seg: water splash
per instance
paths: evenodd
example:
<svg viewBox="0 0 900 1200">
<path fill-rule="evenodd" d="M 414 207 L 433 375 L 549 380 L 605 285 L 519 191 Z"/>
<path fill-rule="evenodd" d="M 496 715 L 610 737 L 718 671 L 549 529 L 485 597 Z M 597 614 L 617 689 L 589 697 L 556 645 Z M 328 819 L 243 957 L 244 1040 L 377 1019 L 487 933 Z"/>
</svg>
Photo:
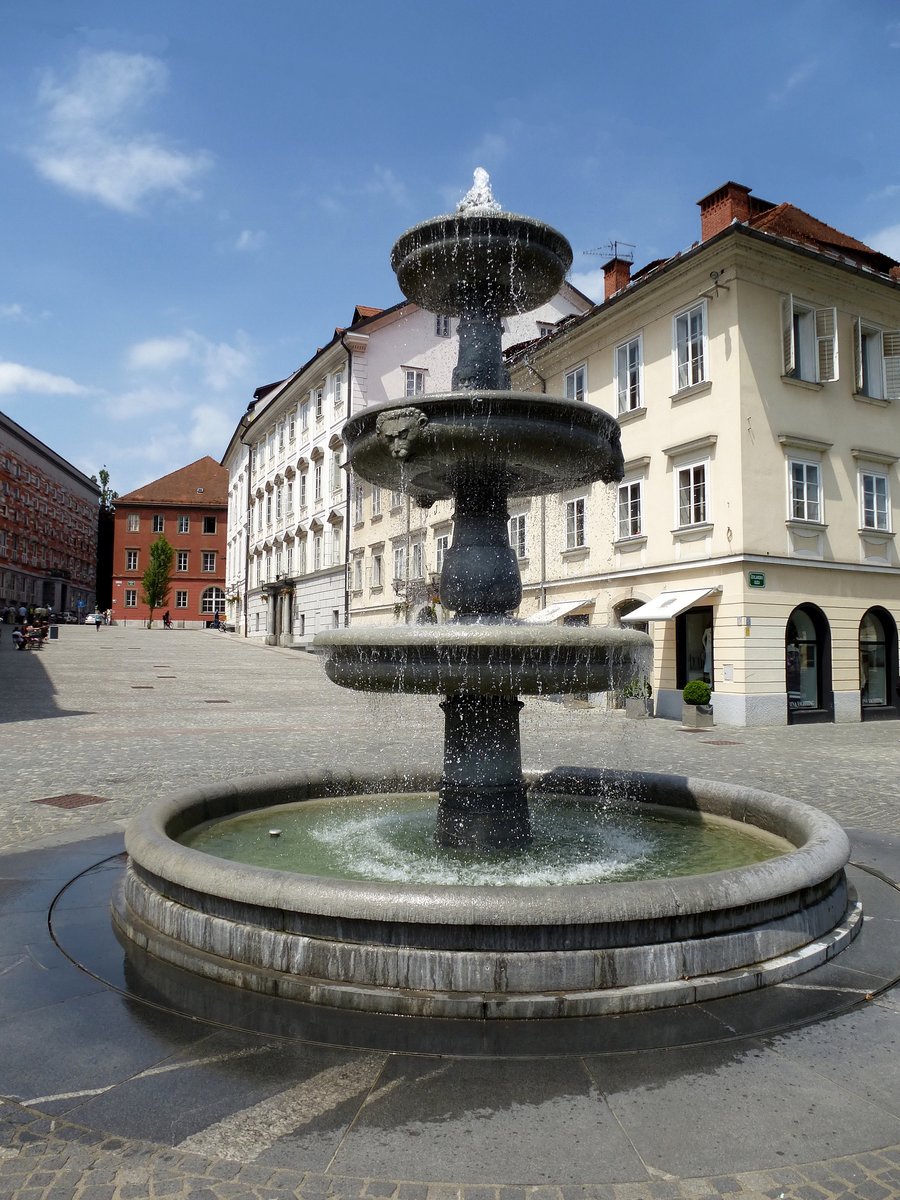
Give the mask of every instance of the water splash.
<svg viewBox="0 0 900 1200">
<path fill-rule="evenodd" d="M 491 187 L 489 174 L 483 167 L 477 167 L 473 175 L 473 185 L 457 205 L 457 212 L 466 215 L 472 215 L 480 213 L 497 213 L 502 212 L 502 207 L 494 198 Z"/>
</svg>

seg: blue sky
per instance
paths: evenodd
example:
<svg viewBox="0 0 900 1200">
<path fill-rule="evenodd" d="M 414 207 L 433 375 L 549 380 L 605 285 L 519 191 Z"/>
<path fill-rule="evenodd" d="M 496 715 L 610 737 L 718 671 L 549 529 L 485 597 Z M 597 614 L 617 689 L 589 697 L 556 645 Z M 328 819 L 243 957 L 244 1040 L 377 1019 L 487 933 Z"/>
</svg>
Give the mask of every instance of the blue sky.
<svg viewBox="0 0 900 1200">
<path fill-rule="evenodd" d="M 207 453 L 219 458 L 255 387 L 287 375 L 349 321 L 356 303 L 386 307 L 401 298 L 387 260 L 394 240 L 407 226 L 454 206 L 483 164 L 504 207 L 543 218 L 565 232 L 575 252 L 572 281 L 596 297 L 601 257 L 583 253 L 615 240 L 634 244 L 637 266 L 687 246 L 699 236 L 697 199 L 732 178 L 774 203 L 785 199 L 900 259 L 900 4 L 893 0 L 758 0 L 753 6 L 718 0 L 545 1 L 459 0 L 449 6 L 410 0 L 326 4 L 289 0 L 3 0 L 0 23 L 0 408 L 90 475 L 106 463 L 121 494 Z"/>
</svg>

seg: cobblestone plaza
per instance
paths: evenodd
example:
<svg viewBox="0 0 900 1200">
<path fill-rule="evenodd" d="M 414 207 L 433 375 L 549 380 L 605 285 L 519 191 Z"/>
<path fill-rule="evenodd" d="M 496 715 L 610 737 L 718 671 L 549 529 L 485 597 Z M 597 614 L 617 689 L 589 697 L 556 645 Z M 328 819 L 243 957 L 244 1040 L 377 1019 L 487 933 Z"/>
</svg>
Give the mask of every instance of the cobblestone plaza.
<svg viewBox="0 0 900 1200">
<path fill-rule="evenodd" d="M 399 1200 L 550 1200 L 734 1196 L 883 1198 L 900 1194 L 900 1003 L 893 983 L 900 971 L 899 840 L 895 837 L 900 749 L 895 722 L 684 733 L 669 721 L 629 721 L 575 705 L 528 700 L 521 721 L 525 768 L 577 765 L 667 771 L 746 784 L 796 797 L 829 812 L 852 833 L 852 881 L 863 898 L 867 927 L 843 957 L 782 987 L 671 1012 L 582 1022 L 523 1023 L 496 1041 L 442 1021 L 437 1032 L 391 1020 L 354 1029 L 317 1011 L 292 1027 L 241 1007 L 192 1012 L 131 978 L 104 917 L 128 818 L 157 797 L 197 784 L 294 769 L 440 766 L 442 718 L 436 703 L 406 698 L 372 700 L 330 685 L 312 655 L 249 644 L 229 634 L 67 626 L 42 652 L 14 653 L 7 628 L 0 641 L 4 696 L 0 748 L 0 810 L 2 814 L 0 976 L 0 1196 L 124 1200 L 131 1197 L 395 1197 Z"/>
</svg>

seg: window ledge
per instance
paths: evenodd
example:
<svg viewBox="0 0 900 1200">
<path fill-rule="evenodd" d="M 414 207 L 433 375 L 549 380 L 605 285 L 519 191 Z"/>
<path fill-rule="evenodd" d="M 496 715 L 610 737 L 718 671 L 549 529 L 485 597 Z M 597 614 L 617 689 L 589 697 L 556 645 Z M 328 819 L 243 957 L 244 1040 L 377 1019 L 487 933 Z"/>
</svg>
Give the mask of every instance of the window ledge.
<svg viewBox="0 0 900 1200">
<path fill-rule="evenodd" d="M 380 512 L 376 514 L 372 514 L 369 519 L 372 524 L 379 522 L 383 519 L 383 514 Z"/>
<path fill-rule="evenodd" d="M 803 389 L 816 392 L 820 392 L 824 386 L 821 382 L 812 381 L 792 376 L 782 375 L 780 380 L 786 384 Z"/>
<path fill-rule="evenodd" d="M 891 531 L 865 528 L 860 528 L 858 532 L 861 539 L 872 543 L 885 545 L 892 541 L 895 537 L 895 533 Z"/>
<path fill-rule="evenodd" d="M 563 549 L 561 553 L 564 559 L 575 559 L 588 556 L 590 547 L 587 545 Z"/>
<path fill-rule="evenodd" d="M 647 534 L 639 534 L 613 540 L 613 546 L 615 550 L 625 551 L 643 547 L 647 542 Z"/>
<path fill-rule="evenodd" d="M 798 535 L 811 537 L 816 536 L 826 531 L 828 527 L 826 523 L 806 521 L 795 519 L 788 519 L 785 523 L 787 528 Z"/>
<path fill-rule="evenodd" d="M 711 391 L 712 383 L 709 379 L 699 383 L 680 389 L 670 396 L 671 403 L 676 404 L 699 395 L 705 394 Z"/>
<path fill-rule="evenodd" d="M 641 419 L 646 417 L 647 411 L 646 407 L 642 405 L 622 412 L 617 415 L 617 420 L 620 425 Z"/>
<path fill-rule="evenodd" d="M 383 590 L 383 585 L 372 585 L 369 590 L 371 594 L 380 594 Z"/>
<path fill-rule="evenodd" d="M 861 392 L 853 392 L 853 399 L 858 402 L 884 408 L 890 407 L 893 402 L 892 399 L 872 396 Z"/>
<path fill-rule="evenodd" d="M 356 521 L 353 526 L 354 530 L 360 529 L 364 527 L 365 523 L 364 521 Z"/>
<path fill-rule="evenodd" d="M 675 541 L 686 541 L 697 540 L 709 536 L 712 532 L 714 528 L 714 524 L 710 522 L 705 522 L 676 528 L 671 531 L 672 536 Z"/>
<path fill-rule="evenodd" d="M 517 564 L 521 567 L 527 567 L 529 564 L 529 560 L 528 556 L 521 557 L 521 558 L 517 556 L 516 559 Z"/>
</svg>

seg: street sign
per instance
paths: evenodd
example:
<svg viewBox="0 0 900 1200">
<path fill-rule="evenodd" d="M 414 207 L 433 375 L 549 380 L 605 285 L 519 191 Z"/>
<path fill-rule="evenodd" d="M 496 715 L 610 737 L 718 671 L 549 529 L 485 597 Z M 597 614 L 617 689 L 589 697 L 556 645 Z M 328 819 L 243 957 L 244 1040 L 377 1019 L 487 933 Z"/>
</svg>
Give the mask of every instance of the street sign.
<svg viewBox="0 0 900 1200">
<path fill-rule="evenodd" d="M 765 574 L 761 572 L 748 572 L 748 583 L 751 588 L 765 588 L 766 584 Z"/>
</svg>

